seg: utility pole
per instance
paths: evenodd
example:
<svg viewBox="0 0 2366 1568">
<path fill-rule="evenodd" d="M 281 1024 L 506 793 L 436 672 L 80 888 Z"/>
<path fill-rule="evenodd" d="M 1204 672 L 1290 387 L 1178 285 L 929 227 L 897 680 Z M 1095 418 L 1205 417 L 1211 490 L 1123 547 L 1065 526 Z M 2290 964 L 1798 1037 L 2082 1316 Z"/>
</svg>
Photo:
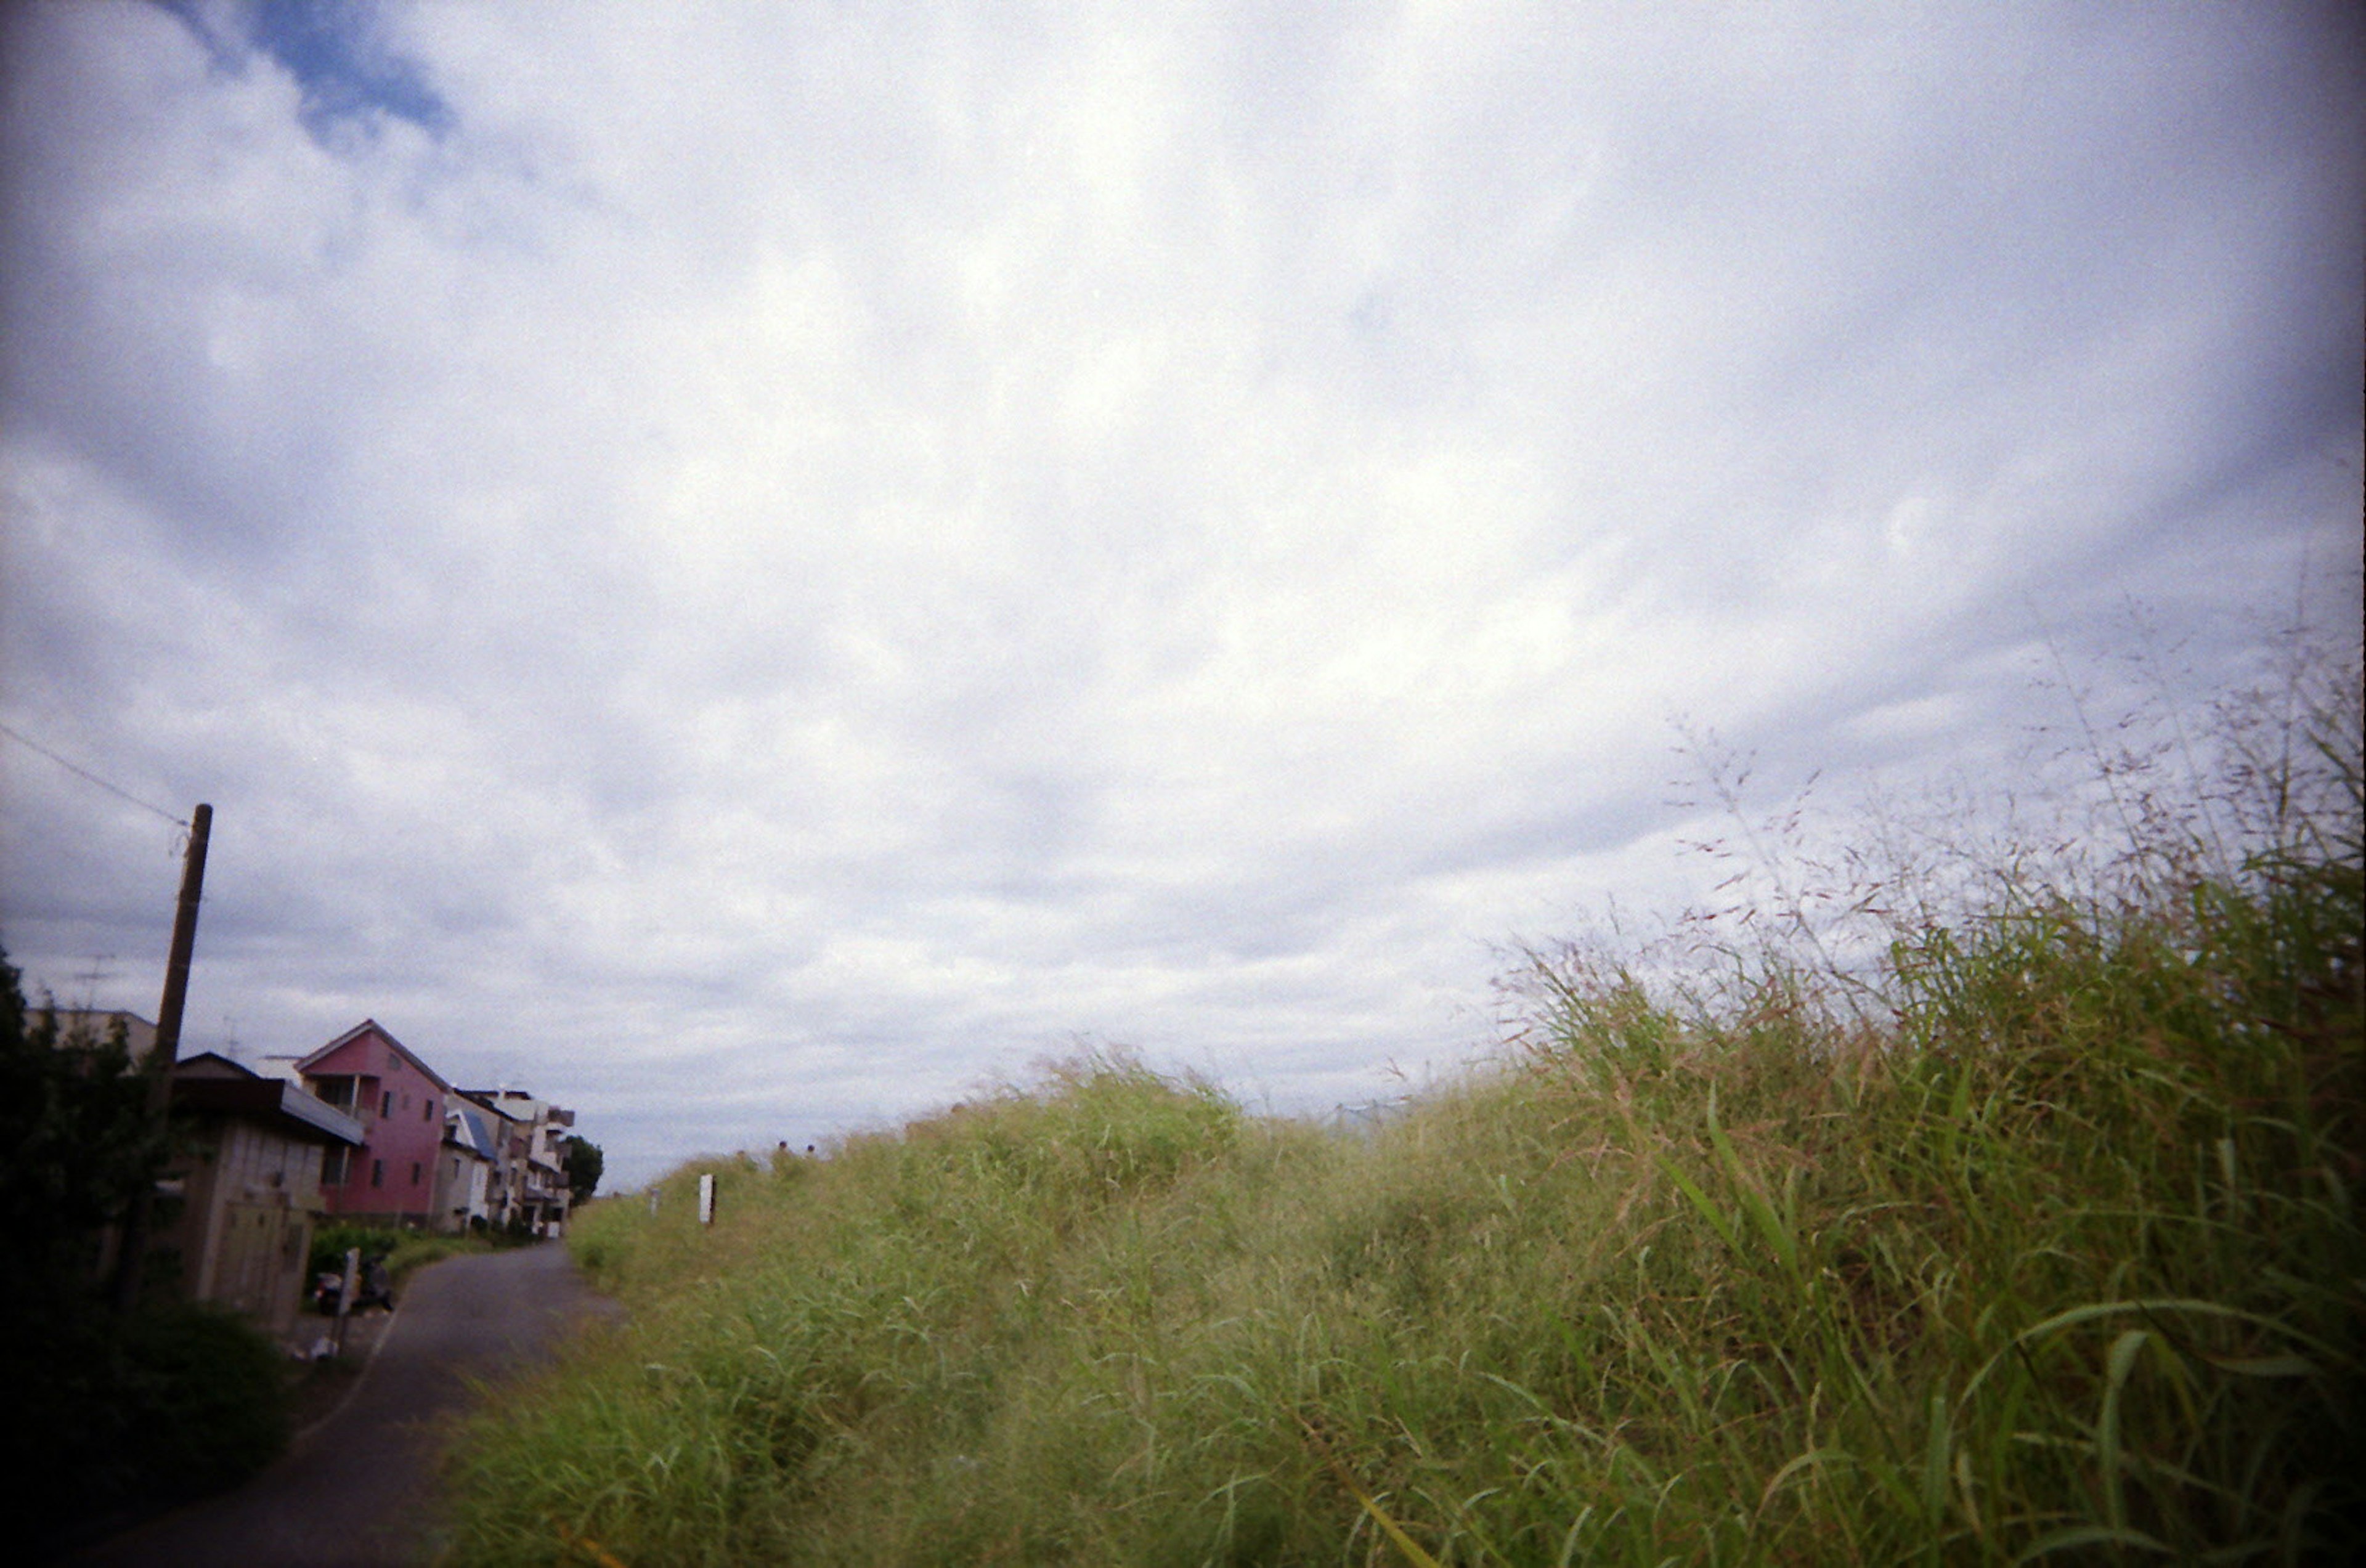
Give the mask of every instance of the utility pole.
<svg viewBox="0 0 2366 1568">
<path fill-rule="evenodd" d="M 148 1081 L 148 1122 L 152 1134 L 162 1142 L 168 1122 L 171 1069 L 176 1058 L 203 882 L 212 811 L 209 804 L 199 803 L 193 813 L 153 1048 L 140 1066 Z M 128 1313 L 137 1301 L 155 1185 L 150 1178 L 135 1191 L 125 1223 L 114 1281 L 113 1301 L 118 1313 Z"/>
</svg>

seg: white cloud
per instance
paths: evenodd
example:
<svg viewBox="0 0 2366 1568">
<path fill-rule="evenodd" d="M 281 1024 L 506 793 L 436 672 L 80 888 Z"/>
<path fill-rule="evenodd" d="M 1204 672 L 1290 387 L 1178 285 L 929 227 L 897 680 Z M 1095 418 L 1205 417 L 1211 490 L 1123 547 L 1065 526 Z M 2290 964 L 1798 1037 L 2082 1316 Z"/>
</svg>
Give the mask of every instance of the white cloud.
<svg viewBox="0 0 2366 1568">
<path fill-rule="evenodd" d="M 1977 753 L 2025 722 L 2033 638 L 2080 654 L 2102 613 L 2141 596 L 2207 684 L 2303 576 L 2337 623 L 2354 603 L 2360 87 L 2304 17 L 1842 18 L 1810 8 L 1694 23 L 1543 9 L 843 15 L 623 6 L 388 8 L 355 49 L 384 102 L 336 100 L 238 40 L 243 10 L 211 9 L 208 44 L 159 11 L 56 6 L 10 18 L 1 470 L 8 508 L 6 717 L 153 797 L 212 797 L 222 816 L 192 1032 L 226 1014 L 255 1048 L 299 1049 L 372 1012 L 431 1058 L 578 1099 L 627 1181 L 672 1153 L 907 1111 L 1081 1033 L 1220 1063 L 1281 1103 L 1344 1097 L 1396 1061 L 1451 1060 L 1486 1030 L 1491 942 L 1684 888 L 1663 782 L 1673 713 L 1762 748 L 1783 776 Z M 51 986 L 116 952 L 129 1006 L 170 893 L 161 825 L 10 750 L 0 932 Z"/>
</svg>

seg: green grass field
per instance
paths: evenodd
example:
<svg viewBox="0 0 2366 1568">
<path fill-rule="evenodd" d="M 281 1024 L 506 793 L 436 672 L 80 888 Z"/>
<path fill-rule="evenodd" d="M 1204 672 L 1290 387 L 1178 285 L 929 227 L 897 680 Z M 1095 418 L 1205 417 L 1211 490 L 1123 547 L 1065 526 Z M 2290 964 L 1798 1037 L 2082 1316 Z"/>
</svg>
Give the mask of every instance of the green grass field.
<svg viewBox="0 0 2366 1568">
<path fill-rule="evenodd" d="M 478 1420 L 459 1450 L 460 1562 L 625 1564 L 2312 1562 L 2348 1562 L 2366 1519 L 2366 1247 L 2360 1247 L 2362 853 L 2354 666 L 2293 724 L 2236 739 L 2179 810 L 2160 794 L 2109 797 L 2127 833 L 2094 852 L 1989 858 L 1939 899 L 1932 876 L 1878 878 L 1836 926 L 1786 894 L 1754 924 L 1701 927 L 1683 965 L 1601 947 L 1531 956 L 1509 980 L 1519 1005 L 1501 1055 L 1360 1135 L 1245 1114 L 1217 1086 L 1163 1078 L 1120 1054 L 1090 1056 L 896 1132 L 851 1139 L 818 1158 L 704 1163 L 580 1214 L 570 1244 L 633 1317 Z M 720 1223 L 695 1224 L 695 1176 L 718 1175 Z"/>
</svg>

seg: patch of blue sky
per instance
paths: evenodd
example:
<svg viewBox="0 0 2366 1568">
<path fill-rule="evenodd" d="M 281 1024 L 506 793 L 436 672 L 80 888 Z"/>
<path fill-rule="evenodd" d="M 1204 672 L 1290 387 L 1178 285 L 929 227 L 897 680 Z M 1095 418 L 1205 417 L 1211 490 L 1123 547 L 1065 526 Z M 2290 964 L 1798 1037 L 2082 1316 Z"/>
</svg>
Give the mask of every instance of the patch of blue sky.
<svg viewBox="0 0 2366 1568">
<path fill-rule="evenodd" d="M 247 0 L 227 6 L 200 0 L 153 0 L 197 38 L 220 64 L 231 68 L 254 52 L 265 54 L 289 73 L 301 89 L 300 121 L 314 138 L 326 143 L 356 129 L 368 133 L 386 117 L 404 120 L 437 136 L 448 131 L 456 121 L 452 109 L 426 80 L 417 62 L 388 51 L 375 26 L 375 7 L 366 0 Z"/>
</svg>

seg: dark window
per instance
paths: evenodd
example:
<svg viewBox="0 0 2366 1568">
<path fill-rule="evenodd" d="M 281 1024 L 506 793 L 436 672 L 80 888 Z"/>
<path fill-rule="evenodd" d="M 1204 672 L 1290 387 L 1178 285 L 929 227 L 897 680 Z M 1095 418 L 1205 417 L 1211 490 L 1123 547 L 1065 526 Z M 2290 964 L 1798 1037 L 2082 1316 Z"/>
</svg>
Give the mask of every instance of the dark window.
<svg viewBox="0 0 2366 1568">
<path fill-rule="evenodd" d="M 434 1103 L 432 1100 L 422 1100 L 422 1121 L 434 1121 Z"/>
<path fill-rule="evenodd" d="M 392 1091 L 385 1091 L 382 1096 L 380 1113 L 381 1119 L 390 1118 L 393 1109 L 394 1096 Z"/>
<path fill-rule="evenodd" d="M 342 1186 L 349 1179 L 349 1149 L 338 1146 L 324 1153 L 321 1180 L 324 1186 Z"/>
<path fill-rule="evenodd" d="M 411 1169 L 411 1185 L 415 1187 L 421 1183 L 422 1171 L 421 1164 L 417 1162 L 412 1162 Z"/>
<path fill-rule="evenodd" d="M 372 1162 L 371 1182 L 372 1188 L 381 1188 L 383 1184 L 383 1160 L 375 1158 Z"/>
</svg>

